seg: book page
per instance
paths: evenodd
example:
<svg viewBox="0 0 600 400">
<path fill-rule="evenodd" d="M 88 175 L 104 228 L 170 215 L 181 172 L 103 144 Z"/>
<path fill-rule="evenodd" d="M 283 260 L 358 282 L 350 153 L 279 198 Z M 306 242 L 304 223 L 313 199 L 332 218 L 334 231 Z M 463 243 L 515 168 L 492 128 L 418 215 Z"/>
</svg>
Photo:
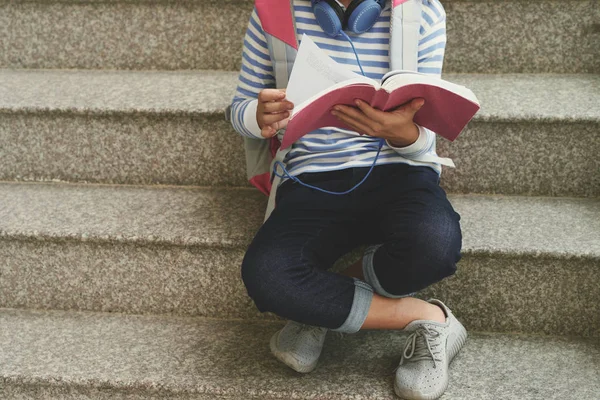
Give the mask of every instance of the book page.
<svg viewBox="0 0 600 400">
<path fill-rule="evenodd" d="M 382 86 L 386 91 L 390 93 L 404 86 L 419 84 L 423 84 L 438 87 L 440 88 L 456 94 L 474 103 L 479 104 L 479 101 L 471 90 L 465 87 L 430 75 L 408 71 L 393 71 L 390 73 L 386 74 L 385 80 Z"/>
<path fill-rule="evenodd" d="M 323 91 L 341 82 L 348 80 L 359 80 L 375 85 L 379 85 L 376 81 L 355 73 L 347 67 L 336 62 L 332 59 L 312 41 L 308 35 L 304 34 L 296 57 L 289 81 L 286 93 L 286 99 L 292 102 L 295 106 L 299 105 Z"/>
<path fill-rule="evenodd" d="M 406 74 L 413 74 L 419 75 L 430 76 L 432 75 L 428 75 L 414 71 L 406 70 L 392 70 L 384 74 L 384 75 L 381 79 L 381 84 L 383 87 L 385 83 L 388 79 L 397 75 Z"/>
<path fill-rule="evenodd" d="M 294 108 L 290 118 L 290 120 L 294 118 L 294 116 L 305 108 L 309 106 L 314 102 L 332 92 L 336 91 L 341 88 L 347 88 L 359 86 L 363 88 L 363 93 L 366 95 L 357 97 L 368 103 L 371 101 L 374 88 L 369 82 L 365 84 L 363 76 L 358 78 L 343 81 L 327 88 L 327 89 L 316 94 L 299 104 L 294 104 Z M 354 106 L 353 99 L 344 98 L 346 105 L 350 105 Z M 352 92 L 358 95 L 361 92 Z M 344 104 L 343 102 L 338 104 Z"/>
</svg>

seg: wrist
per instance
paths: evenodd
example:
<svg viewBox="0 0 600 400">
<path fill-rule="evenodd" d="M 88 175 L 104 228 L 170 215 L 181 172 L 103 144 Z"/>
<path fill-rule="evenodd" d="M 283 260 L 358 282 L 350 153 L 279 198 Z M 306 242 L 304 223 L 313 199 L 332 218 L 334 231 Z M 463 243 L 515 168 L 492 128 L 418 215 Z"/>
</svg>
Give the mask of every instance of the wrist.
<svg viewBox="0 0 600 400">
<path fill-rule="evenodd" d="M 256 138 L 263 138 L 261 132 L 262 128 L 258 121 L 258 115 L 257 110 L 258 106 L 258 102 L 255 98 L 254 100 L 248 102 L 248 105 L 247 105 L 243 115 L 243 124 L 245 128 L 250 134 Z"/>
<path fill-rule="evenodd" d="M 397 148 L 406 147 L 411 145 L 415 143 L 418 139 L 420 134 L 418 126 L 414 123 L 411 123 L 408 127 L 404 129 L 404 136 L 400 138 L 387 139 L 388 144 L 392 146 Z"/>
</svg>

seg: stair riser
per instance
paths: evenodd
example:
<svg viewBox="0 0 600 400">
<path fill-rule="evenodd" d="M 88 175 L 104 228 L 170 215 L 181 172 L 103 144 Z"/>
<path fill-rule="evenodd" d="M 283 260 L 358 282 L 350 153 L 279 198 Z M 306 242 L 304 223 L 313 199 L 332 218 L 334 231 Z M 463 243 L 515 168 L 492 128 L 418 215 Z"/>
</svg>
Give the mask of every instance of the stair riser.
<svg viewBox="0 0 600 400">
<path fill-rule="evenodd" d="M 241 248 L 210 248 L 160 245 L 108 244 L 68 241 L 61 242 L 12 240 L 6 238 L 0 241 L 0 252 L 3 261 L 0 267 L 0 307 L 103 311 L 134 313 L 169 313 L 224 318 L 276 318 L 271 313 L 261 314 L 248 296 L 240 276 L 240 266 L 245 250 Z M 467 252 L 463 257 L 456 275 L 424 291 L 422 297 L 437 297 L 447 302 L 468 329 L 491 331 L 510 331 L 543 333 L 561 335 L 600 336 L 600 295 L 595 284 L 600 278 L 599 260 L 490 254 L 472 254 Z M 340 262 L 334 269 L 338 271 L 361 254 L 357 251 Z"/>
<path fill-rule="evenodd" d="M 0 68 L 157 69 L 163 70 L 194 69 L 239 70 L 243 37 L 253 3 L 249 1 L 226 1 L 204 0 L 180 3 L 167 1 L 147 2 L 96 2 L 92 1 L 4 2 L 0 4 Z M 549 1 L 531 2 L 511 1 L 489 2 L 449 1 L 444 3 L 447 13 L 448 44 L 445 65 L 445 72 L 505 73 L 510 72 L 574 72 L 588 73 L 600 71 L 600 62 L 594 45 L 600 38 L 596 24 L 600 23 L 600 7 L 596 1 Z"/>
<path fill-rule="evenodd" d="M 220 113 L 194 116 L 121 114 L 109 115 L 82 115 L 61 113 L 2 113 L 0 120 L 0 141 L 4 144 L 0 149 L 0 180 L 17 181 L 57 181 L 129 184 L 160 184 L 214 186 L 247 186 L 242 140 L 224 120 Z M 600 196 L 600 175 L 589 172 L 599 170 L 597 156 L 600 152 L 600 125 L 596 123 L 571 123 L 497 122 L 473 121 L 456 142 L 438 141 L 439 153 L 453 158 L 457 166 L 455 170 L 445 169 L 442 180 L 443 187 L 452 193 L 487 193 L 568 196 Z"/>
<path fill-rule="evenodd" d="M 4 162 L 0 164 L 0 180 L 49 181 L 53 180 L 77 182 L 131 184 L 164 184 L 214 186 L 243 186 L 247 184 L 242 140 L 224 120 L 223 114 L 208 114 L 200 117 L 167 115 L 133 115 L 129 114 L 92 116 L 58 113 L 36 114 L 0 114 L 0 139 L 3 143 L 0 153 Z"/>
<path fill-rule="evenodd" d="M 597 155 L 600 151 L 600 123 L 583 123 L 487 122 L 479 121 L 471 123 L 456 141 L 451 143 L 445 140 L 438 140 L 438 153 L 451 157 L 457 165 L 455 169 L 445 168 L 442 177 L 442 184 L 447 191 L 453 193 L 491 193 L 512 195 L 573 196 L 600 197 L 600 174 L 592 172 L 600 170 L 600 165 Z"/>
</svg>

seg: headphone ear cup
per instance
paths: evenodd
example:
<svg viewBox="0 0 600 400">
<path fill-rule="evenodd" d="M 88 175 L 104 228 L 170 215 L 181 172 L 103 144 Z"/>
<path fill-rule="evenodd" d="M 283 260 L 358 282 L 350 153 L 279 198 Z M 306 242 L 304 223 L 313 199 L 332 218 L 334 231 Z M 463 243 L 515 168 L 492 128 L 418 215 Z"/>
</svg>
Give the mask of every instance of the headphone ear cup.
<svg viewBox="0 0 600 400">
<path fill-rule="evenodd" d="M 350 32 L 357 34 L 361 34 L 372 28 L 381 14 L 382 8 L 380 4 L 374 0 L 356 0 L 351 3 L 346 11 L 346 16 L 345 25 Z"/>
<path fill-rule="evenodd" d="M 330 36 L 335 37 L 339 35 L 343 28 L 343 24 L 345 17 L 344 10 L 339 6 L 335 0 L 323 0 L 325 1 L 313 2 L 313 12 L 317 21 L 325 33 Z"/>
</svg>

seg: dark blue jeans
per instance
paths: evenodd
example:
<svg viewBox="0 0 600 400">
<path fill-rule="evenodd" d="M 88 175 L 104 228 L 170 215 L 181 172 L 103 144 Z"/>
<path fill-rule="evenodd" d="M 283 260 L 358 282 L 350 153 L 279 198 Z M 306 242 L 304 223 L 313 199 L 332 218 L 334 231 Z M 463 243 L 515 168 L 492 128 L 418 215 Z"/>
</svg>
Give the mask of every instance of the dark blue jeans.
<svg viewBox="0 0 600 400">
<path fill-rule="evenodd" d="M 416 167 L 405 164 L 389 164 L 375 167 L 371 175 L 364 184 L 350 194 L 339 196 L 322 193 L 287 180 L 278 189 L 275 209 L 260 229 L 248 249 L 242 264 L 242 278 L 249 294 L 261 312 L 269 311 L 288 319 L 307 324 L 349 333 L 358 331 L 366 318 L 374 292 L 387 297 L 402 297 L 418 291 L 455 273 L 460 256 L 461 244 L 460 216 L 455 212 L 439 183 L 439 174 L 427 167 Z M 364 177 L 369 168 L 351 168 L 338 171 L 302 174 L 298 177 L 304 182 L 332 191 L 343 191 L 352 187 Z M 365 281 L 329 271 L 336 260 L 359 245 L 370 245 L 361 260 Z"/>
</svg>

